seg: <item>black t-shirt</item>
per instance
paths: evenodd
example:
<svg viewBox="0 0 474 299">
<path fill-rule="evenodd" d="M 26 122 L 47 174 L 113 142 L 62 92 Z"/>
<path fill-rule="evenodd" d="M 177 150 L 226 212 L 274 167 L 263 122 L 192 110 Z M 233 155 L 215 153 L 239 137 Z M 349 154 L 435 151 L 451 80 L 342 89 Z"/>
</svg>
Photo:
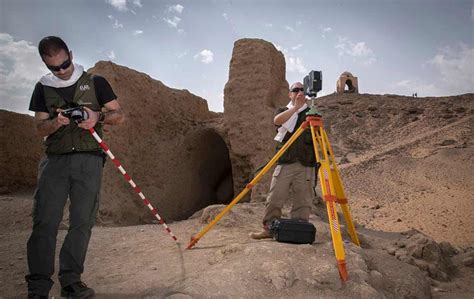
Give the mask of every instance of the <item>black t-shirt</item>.
<svg viewBox="0 0 474 299">
<path fill-rule="evenodd" d="M 107 103 L 117 98 L 110 85 L 104 77 L 96 75 L 94 75 L 93 78 L 97 99 L 101 107 L 102 107 Z M 43 85 L 39 81 L 36 85 L 31 98 L 29 109 L 30 111 L 39 112 L 48 112 L 45 102 Z M 77 82 L 71 86 L 63 88 L 56 88 L 57 93 L 67 102 L 72 102 L 77 84 Z"/>
</svg>

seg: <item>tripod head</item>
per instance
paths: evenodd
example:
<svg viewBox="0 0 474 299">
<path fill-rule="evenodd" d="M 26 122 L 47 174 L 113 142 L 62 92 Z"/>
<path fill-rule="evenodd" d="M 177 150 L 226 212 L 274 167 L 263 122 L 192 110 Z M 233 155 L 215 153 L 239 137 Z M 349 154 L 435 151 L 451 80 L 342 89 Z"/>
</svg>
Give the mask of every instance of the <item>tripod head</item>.
<svg viewBox="0 0 474 299">
<path fill-rule="evenodd" d="M 316 71 L 312 70 L 308 75 L 304 77 L 304 92 L 307 97 L 309 97 L 310 103 L 310 109 L 306 114 L 306 115 L 321 116 L 320 112 L 316 110 L 315 103 L 317 95 L 317 92 L 321 91 L 322 87 L 322 71 Z"/>
</svg>

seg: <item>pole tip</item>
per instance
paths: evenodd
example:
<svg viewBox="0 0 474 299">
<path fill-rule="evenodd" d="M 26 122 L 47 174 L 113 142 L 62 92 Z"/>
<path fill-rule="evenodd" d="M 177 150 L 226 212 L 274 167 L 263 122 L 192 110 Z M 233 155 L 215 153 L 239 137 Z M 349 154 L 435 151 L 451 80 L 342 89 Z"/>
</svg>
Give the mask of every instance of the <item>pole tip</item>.
<svg viewBox="0 0 474 299">
<path fill-rule="evenodd" d="M 341 280 L 343 281 L 347 281 L 348 279 L 348 275 L 346 267 L 345 261 L 339 261 L 338 259 L 338 268 Z"/>
<path fill-rule="evenodd" d="M 193 236 L 191 236 L 191 242 L 188 244 L 187 249 L 190 249 L 197 243 L 198 239 Z"/>
</svg>

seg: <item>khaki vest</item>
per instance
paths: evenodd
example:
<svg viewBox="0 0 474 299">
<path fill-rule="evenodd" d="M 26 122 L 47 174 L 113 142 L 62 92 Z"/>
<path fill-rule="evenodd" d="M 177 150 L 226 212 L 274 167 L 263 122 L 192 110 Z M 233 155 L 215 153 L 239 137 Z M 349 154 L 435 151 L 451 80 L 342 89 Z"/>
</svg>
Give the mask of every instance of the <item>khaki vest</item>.
<svg viewBox="0 0 474 299">
<path fill-rule="evenodd" d="M 100 151 L 101 149 L 98 143 L 92 136 L 89 131 L 78 127 L 76 123 L 72 121 L 69 125 L 60 127 L 57 131 L 48 136 L 45 142 L 46 148 L 46 153 L 51 154 L 62 154 L 75 152 L 94 151 Z M 100 111 L 101 107 L 97 99 L 94 86 L 93 75 L 84 72 L 77 82 L 74 97 L 72 102 L 78 105 L 86 106 L 94 111 Z M 51 119 L 57 116 L 56 109 L 61 108 L 63 109 L 68 108 L 68 104 L 57 92 L 55 87 L 44 86 L 44 90 L 45 102 Z M 94 128 L 101 137 L 102 135 L 102 125 L 98 123 Z"/>
</svg>

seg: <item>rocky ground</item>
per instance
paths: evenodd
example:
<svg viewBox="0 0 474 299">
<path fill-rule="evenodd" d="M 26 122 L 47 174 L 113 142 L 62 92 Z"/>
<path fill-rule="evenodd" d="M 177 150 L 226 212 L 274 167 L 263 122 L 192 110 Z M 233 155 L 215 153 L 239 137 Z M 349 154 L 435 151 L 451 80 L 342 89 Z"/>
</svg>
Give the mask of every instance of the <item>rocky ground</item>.
<svg viewBox="0 0 474 299">
<path fill-rule="evenodd" d="M 83 279 L 96 289 L 98 298 L 264 298 L 268 297 L 285 298 L 428 298 L 472 298 L 474 275 L 474 249 L 469 246 L 454 246 L 446 242 L 438 243 L 426 234 L 414 229 L 406 232 L 384 232 L 357 225 L 357 229 L 362 245 L 361 249 L 352 244 L 344 233 L 344 243 L 349 280 L 344 283 L 340 280 L 336 266 L 326 214 L 322 205 L 315 205 L 311 221 L 317 228 L 316 242 L 311 245 L 296 245 L 280 243 L 272 240 L 255 241 L 248 237 L 248 233 L 260 229 L 259 221 L 263 211 L 263 203 L 244 203 L 236 206 L 190 250 L 185 250 L 192 236 L 206 225 L 225 206 L 221 205 L 210 206 L 187 220 L 171 223 L 170 227 L 180 240 L 178 244 L 158 225 L 145 225 L 122 227 L 95 227 L 90 245 Z M 26 285 L 23 278 L 27 270 L 25 245 L 30 232 L 31 191 L 1 196 L 0 270 L 1 298 L 20 298 L 26 296 Z M 67 229 L 67 219 L 59 231 L 58 250 Z M 55 285 L 49 295 L 59 298 L 59 285 L 55 276 Z M 356 207 L 353 214 L 359 214 Z"/>
</svg>

